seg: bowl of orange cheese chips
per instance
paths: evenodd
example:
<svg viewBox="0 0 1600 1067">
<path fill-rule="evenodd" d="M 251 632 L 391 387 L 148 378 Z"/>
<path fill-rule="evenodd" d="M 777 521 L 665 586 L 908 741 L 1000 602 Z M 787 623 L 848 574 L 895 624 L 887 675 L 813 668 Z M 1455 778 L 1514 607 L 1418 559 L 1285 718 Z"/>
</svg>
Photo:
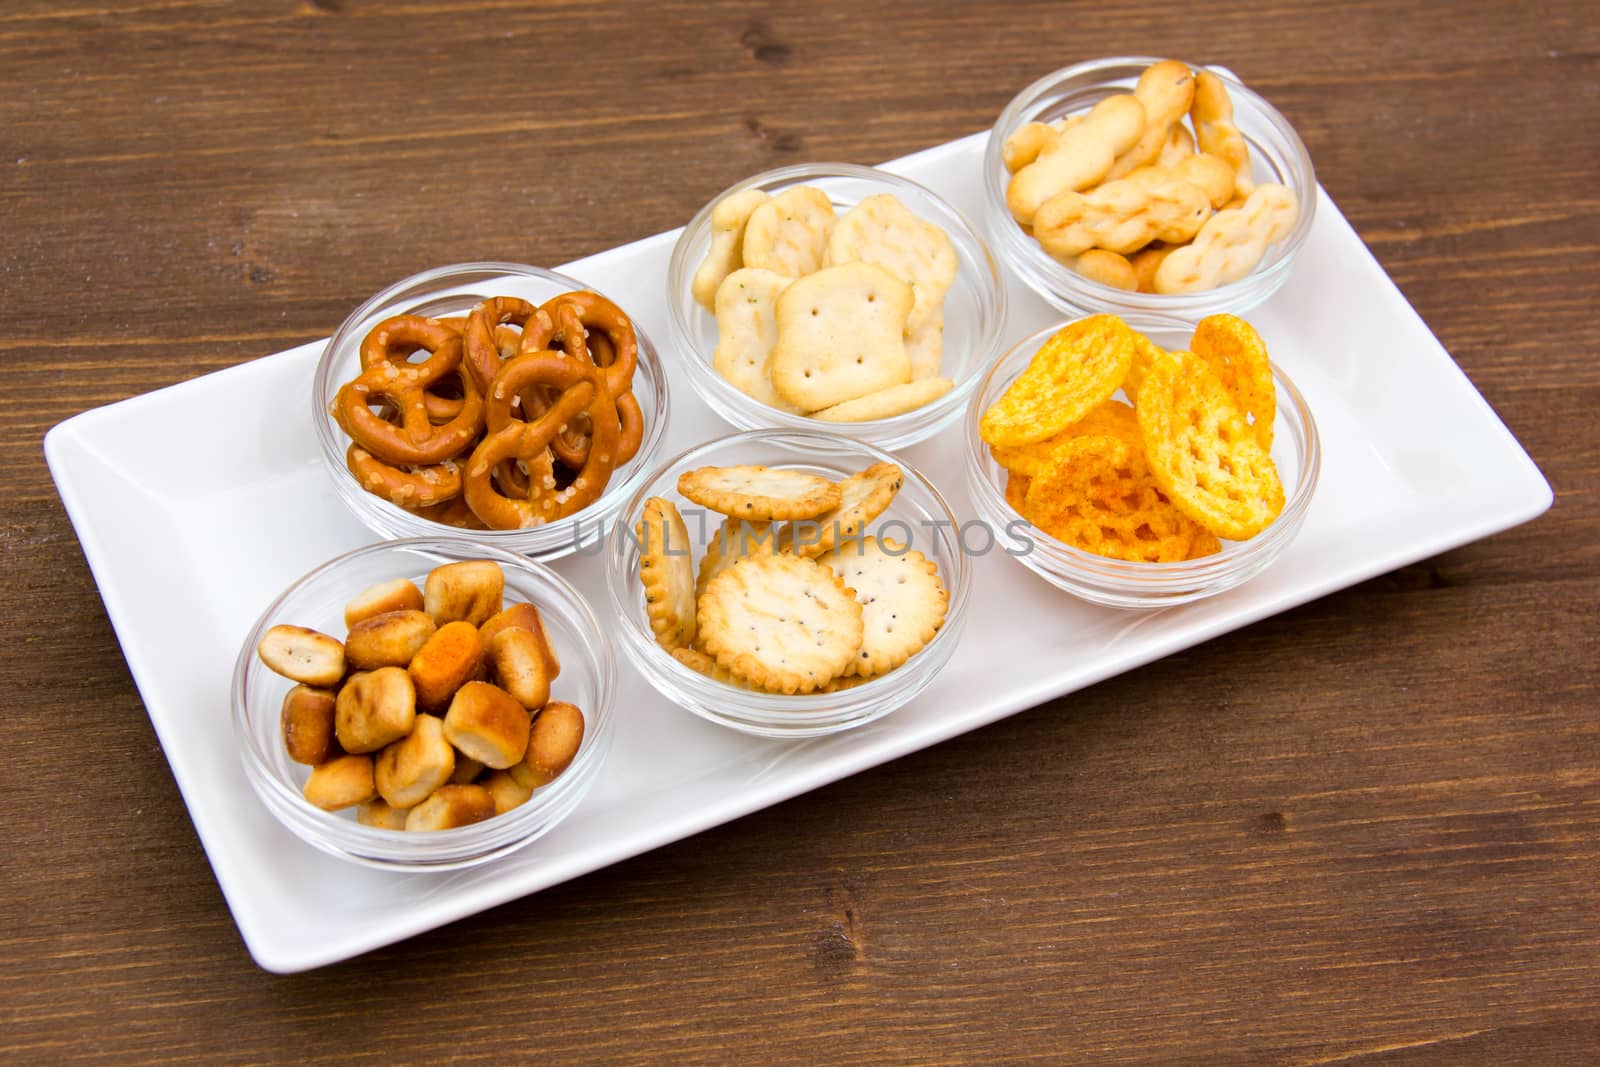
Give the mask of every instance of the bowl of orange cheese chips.
<svg viewBox="0 0 1600 1067">
<path fill-rule="evenodd" d="M 1010 553 L 1053 585 L 1093 602 L 1122 607 L 1164 606 L 1215 595 L 1260 573 L 1289 543 L 1302 525 L 1321 469 L 1317 425 L 1297 388 L 1269 357 L 1266 344 L 1249 322 L 1230 314 L 1211 315 L 1194 325 L 1166 316 L 1101 314 L 1046 328 L 1021 341 L 996 364 L 973 397 L 968 420 L 968 477 L 978 513 L 1017 546 Z"/>
</svg>

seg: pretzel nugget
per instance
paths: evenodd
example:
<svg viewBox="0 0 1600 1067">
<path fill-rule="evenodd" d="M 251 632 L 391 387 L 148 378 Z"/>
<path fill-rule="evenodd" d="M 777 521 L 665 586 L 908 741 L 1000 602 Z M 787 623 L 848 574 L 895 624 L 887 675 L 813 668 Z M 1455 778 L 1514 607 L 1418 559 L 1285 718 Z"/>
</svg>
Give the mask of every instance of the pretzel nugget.
<svg viewBox="0 0 1600 1067">
<path fill-rule="evenodd" d="M 550 680 L 541 639 L 529 631 L 518 626 L 499 631 L 491 643 L 490 658 L 498 684 L 526 708 L 531 710 L 543 707 L 550 699 Z"/>
<path fill-rule="evenodd" d="M 470 560 L 441 565 L 429 573 L 424 584 L 424 595 L 427 614 L 439 625 L 460 619 L 477 626 L 501 610 L 504 576 L 498 564 L 488 560 Z"/>
<path fill-rule="evenodd" d="M 1034 220 L 1034 236 L 1051 256 L 1068 263 L 1093 247 L 1119 253 L 1133 252 L 1154 240 L 1184 243 L 1195 236 L 1212 211 L 1206 192 L 1198 186 L 1166 174 L 1153 178 L 1125 179 L 1105 183 L 1089 193 L 1063 192 L 1041 206 Z"/>
<path fill-rule="evenodd" d="M 1271 457 L 1260 447 L 1225 386 L 1203 361 L 1185 353 L 1172 353 L 1152 364 L 1139 395 L 1138 418 L 1151 474 L 1172 503 L 1206 529 L 1221 537 L 1240 541 L 1259 533 L 1277 517 L 1285 505 L 1285 490 Z"/>
<path fill-rule="evenodd" d="M 562 773 L 575 757 L 580 748 L 585 729 L 585 721 L 581 710 L 571 703 L 556 701 L 546 705 L 534 720 L 529 737 L 525 762 L 530 768 L 548 775 L 552 779 Z"/>
<path fill-rule="evenodd" d="M 344 677 L 346 662 L 346 649 L 338 640 L 317 631 L 302 627 L 279 624 L 269 629 L 258 644 L 258 656 L 269 669 L 291 680 L 310 686 L 333 686 Z"/>
<path fill-rule="evenodd" d="M 1119 317 L 1102 314 L 1083 319 L 1064 327 L 1043 344 L 1024 371 L 980 418 L 981 439 L 992 445 L 1024 445 L 1056 435 L 1110 397 L 1121 387 L 1133 358 L 1133 333 Z"/>
<path fill-rule="evenodd" d="M 480 642 L 486 658 L 492 655 L 492 641 L 501 630 L 514 627 L 525 629 L 534 634 L 539 641 L 546 665 L 548 677 L 553 681 L 560 675 L 560 664 L 556 651 L 536 606 L 527 602 L 519 602 L 511 605 L 482 624 L 479 629 Z"/>
<path fill-rule="evenodd" d="M 364 755 L 344 755 L 313 768 L 303 787 L 304 798 L 317 807 L 327 811 L 333 811 L 363 803 L 372 799 L 375 795 L 373 764 L 371 757 Z"/>
<path fill-rule="evenodd" d="M 1084 189 L 1103 179 L 1117 158 L 1136 143 L 1144 131 L 1146 110 L 1134 94 L 1119 94 L 1100 101 L 1081 122 L 1072 125 L 1044 146 L 1037 157 L 1014 174 L 1007 188 L 1007 204 L 1016 221 L 1023 225 L 1031 225 L 1041 205 L 1059 193 Z"/>
<path fill-rule="evenodd" d="M 496 807 L 492 796 L 487 789 L 477 785 L 446 785 L 441 787 L 407 814 L 405 825 L 407 831 L 434 831 L 458 828 L 488 819 L 496 815 Z"/>
<path fill-rule="evenodd" d="M 1268 245 L 1283 238 L 1293 227 L 1298 214 L 1297 200 L 1292 190 L 1275 183 L 1264 183 L 1255 187 L 1240 207 L 1221 210 L 1207 220 L 1189 246 L 1177 249 L 1163 260 L 1154 275 L 1153 283 L 1156 293 L 1181 293 L 1207 290 L 1239 280 L 1254 270 L 1264 256 Z"/>
<path fill-rule="evenodd" d="M 500 770 L 492 773 L 484 779 L 483 786 L 490 794 L 494 802 L 496 814 L 503 814 L 521 805 L 532 797 L 533 787 L 524 785 L 508 770 Z"/>
<path fill-rule="evenodd" d="M 1182 62 L 1165 60 L 1152 65 L 1139 76 L 1134 92 L 1145 110 L 1145 127 L 1136 143 L 1117 158 L 1105 176 L 1106 181 L 1118 179 L 1154 161 L 1168 141 L 1169 132 L 1190 109 L 1195 90 L 1195 76 Z"/>
<path fill-rule="evenodd" d="M 346 653 L 351 667 L 360 670 L 369 670 L 387 666 L 406 667 L 435 631 L 434 621 L 425 611 L 401 610 L 379 614 L 362 620 L 349 630 L 346 640 Z"/>
<path fill-rule="evenodd" d="M 746 223 L 742 247 L 742 258 L 745 266 L 765 269 L 797 279 L 815 271 L 822 265 L 824 253 L 836 221 L 833 205 L 826 193 L 811 186 L 796 186 L 784 190 L 754 209 Z"/>
<path fill-rule="evenodd" d="M 380 798 L 369 800 L 359 805 L 357 813 L 357 821 L 362 825 L 376 828 L 394 830 L 404 830 L 407 810 L 395 808 Z"/>
<path fill-rule="evenodd" d="M 286 751 L 295 762 L 313 766 L 321 764 L 339 752 L 335 734 L 335 693 L 328 689 L 297 685 L 287 693 L 282 704 L 280 720 Z"/>
<path fill-rule="evenodd" d="M 528 741 L 529 715 L 525 708 L 506 691 L 492 684 L 473 681 L 462 686 L 453 699 L 444 719 L 444 736 L 462 753 L 494 769 L 504 769 L 523 759 Z"/>
<path fill-rule="evenodd" d="M 724 279 L 743 265 L 742 247 L 746 226 L 753 212 L 770 198 L 760 189 L 745 189 L 725 197 L 716 204 L 711 213 L 711 244 L 691 283 L 691 292 L 695 300 L 708 309 L 712 309 L 717 292 Z"/>
<path fill-rule="evenodd" d="M 455 750 L 444 737 L 442 720 L 432 715 L 418 715 L 411 731 L 406 737 L 387 746 L 377 756 L 374 763 L 374 782 L 379 795 L 394 808 L 411 808 L 425 799 L 439 787 L 448 783 L 454 770 Z"/>
<path fill-rule="evenodd" d="M 463 619 L 445 624 L 433 633 L 411 659 L 407 668 L 415 687 L 419 706 L 427 710 L 438 710 L 447 706 L 456 690 L 475 677 L 480 669 L 482 658 L 478 628 Z"/>
<path fill-rule="evenodd" d="M 415 690 L 409 675 L 403 668 L 391 666 L 353 675 L 338 692 L 335 705 L 335 731 L 339 743 L 346 752 L 357 754 L 374 752 L 407 735 L 412 729 L 416 716 Z"/>
<path fill-rule="evenodd" d="M 347 603 L 344 612 L 344 619 L 347 629 L 370 617 L 387 612 L 405 610 L 423 611 L 424 603 L 422 593 L 411 580 L 402 577 L 375 584 L 358 594 Z"/>
<path fill-rule="evenodd" d="M 1196 74 L 1190 117 L 1195 127 L 1197 144 L 1201 152 L 1219 157 L 1234 171 L 1236 188 L 1241 195 L 1248 196 L 1254 186 L 1247 142 L 1234 122 L 1234 110 L 1223 80 L 1209 71 L 1202 70 Z"/>
</svg>

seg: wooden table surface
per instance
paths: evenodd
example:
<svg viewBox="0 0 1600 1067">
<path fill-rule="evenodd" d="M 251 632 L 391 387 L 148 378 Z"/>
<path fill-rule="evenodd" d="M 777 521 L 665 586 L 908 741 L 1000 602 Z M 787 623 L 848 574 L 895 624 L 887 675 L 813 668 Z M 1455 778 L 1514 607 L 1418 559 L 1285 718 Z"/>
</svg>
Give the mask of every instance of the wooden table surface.
<svg viewBox="0 0 1600 1067">
<path fill-rule="evenodd" d="M 0 4 L 0 437 L 11 460 L 0 469 L 0 750 L 5 839 L 0 888 L 0 1050 L 23 1061 L 477 1060 L 587 1062 L 1425 1061 L 1580 1061 L 1600 1049 L 1600 700 L 1596 672 L 1600 245 L 1600 17 L 1584 0 L 1450 3 L 1133 4 L 609 4 L 423 0 L 6 0 Z M 247 956 L 191 826 L 41 456 L 43 432 L 68 416 L 326 335 L 352 306 L 395 277 L 452 260 L 504 259 L 551 265 L 677 225 L 734 179 L 777 164 L 820 158 L 873 163 L 986 127 L 1012 94 L 1041 73 L 1088 57 L 1166 53 L 1229 65 L 1285 112 L 1306 140 L 1328 192 L 1555 487 L 1555 508 L 1532 524 L 1378 578 L 1105 684 L 672 846 L 356 960 L 292 978 L 262 973 Z"/>
</svg>

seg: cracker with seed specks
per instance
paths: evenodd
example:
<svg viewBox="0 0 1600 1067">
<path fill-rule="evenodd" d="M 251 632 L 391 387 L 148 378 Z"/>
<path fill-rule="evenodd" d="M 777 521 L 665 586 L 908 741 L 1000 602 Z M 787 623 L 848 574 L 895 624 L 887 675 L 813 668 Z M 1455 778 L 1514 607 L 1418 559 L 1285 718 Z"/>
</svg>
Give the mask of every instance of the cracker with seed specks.
<svg viewBox="0 0 1600 1067">
<path fill-rule="evenodd" d="M 863 608 L 864 638 L 848 673 L 871 678 L 899 667 L 928 644 L 942 625 L 948 608 L 948 596 L 935 563 L 902 543 L 870 537 L 840 545 L 816 561 L 832 568 L 855 593 Z"/>
<path fill-rule="evenodd" d="M 861 534 L 868 524 L 886 510 L 903 484 L 903 471 L 893 463 L 879 462 L 840 482 L 841 500 L 837 508 L 813 519 L 798 521 L 782 528 L 778 539 L 779 551 L 813 559 Z"/>
<path fill-rule="evenodd" d="M 826 248 L 824 266 L 861 262 L 874 263 L 913 286 L 915 301 L 908 320 L 908 329 L 914 331 L 927 319 L 941 314 L 945 297 L 956 277 L 958 262 L 955 249 L 944 229 L 915 215 L 894 195 L 885 193 L 866 197 L 840 217 Z"/>
<path fill-rule="evenodd" d="M 829 568 L 789 554 L 747 557 L 713 579 L 699 601 L 699 620 L 705 649 L 719 665 L 756 685 L 787 694 L 814 692 L 850 668 L 863 637 L 863 610 L 853 591 Z"/>
<path fill-rule="evenodd" d="M 723 280 L 743 265 L 742 248 L 747 223 L 753 212 L 770 198 L 760 189 L 745 189 L 725 197 L 716 204 L 711 213 L 711 244 L 691 283 L 691 292 L 695 300 L 708 309 L 712 309 L 716 295 Z"/>
<path fill-rule="evenodd" d="M 841 491 L 837 483 L 822 477 L 798 471 L 755 465 L 709 466 L 680 474 L 677 485 L 678 491 L 693 502 L 730 517 L 763 521 L 813 518 L 837 506 L 841 498 Z"/>
<path fill-rule="evenodd" d="M 707 545 L 699 565 L 696 587 L 696 597 L 703 594 L 710 581 L 746 556 L 776 553 L 777 528 L 776 523 L 744 520 L 728 517 Z"/>
<path fill-rule="evenodd" d="M 778 298 L 776 311 L 777 335 L 770 362 L 772 381 L 780 395 L 801 410 L 814 411 L 911 380 L 911 366 L 904 340 L 905 323 L 913 304 L 912 287 L 877 266 L 863 262 L 825 268 L 791 283 Z"/>
<path fill-rule="evenodd" d="M 776 307 L 779 296 L 794 279 L 764 269 L 744 268 L 730 273 L 716 291 L 714 308 L 719 341 L 712 357 L 713 369 L 737 388 L 759 402 L 789 412 L 797 412 L 796 408 L 777 393 L 770 377 L 770 356 L 777 339 Z"/>
<path fill-rule="evenodd" d="M 640 546 L 639 575 L 645 594 L 647 616 L 658 643 L 669 649 L 689 647 L 695 638 L 696 625 L 695 578 L 688 532 L 679 511 L 671 502 L 654 496 L 646 501 L 636 532 Z"/>
<path fill-rule="evenodd" d="M 756 208 L 746 222 L 742 250 L 744 266 L 767 269 L 794 278 L 802 277 L 819 269 L 836 221 L 833 205 L 827 194 L 811 186 L 795 186 L 781 192 Z"/>
<path fill-rule="evenodd" d="M 898 385 L 846 401 L 814 413 L 812 417 L 821 420 L 839 422 L 857 422 L 888 418 L 916 410 L 946 394 L 955 386 L 952 380 L 945 378 L 929 378 Z"/>
</svg>

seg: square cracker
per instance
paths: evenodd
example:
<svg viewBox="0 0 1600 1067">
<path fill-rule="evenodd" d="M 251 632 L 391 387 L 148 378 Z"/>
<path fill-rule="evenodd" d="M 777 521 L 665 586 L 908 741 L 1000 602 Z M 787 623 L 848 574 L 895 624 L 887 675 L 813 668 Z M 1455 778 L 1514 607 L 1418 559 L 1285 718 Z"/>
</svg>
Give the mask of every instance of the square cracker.
<svg viewBox="0 0 1600 1067">
<path fill-rule="evenodd" d="M 876 264 L 912 286 L 916 300 L 908 321 L 908 331 L 916 331 L 926 319 L 941 317 L 945 296 L 957 275 L 958 261 L 954 246 L 943 229 L 916 216 L 894 195 L 885 193 L 866 197 L 840 218 L 828 242 L 823 264 L 828 266 L 860 261 Z"/>
<path fill-rule="evenodd" d="M 918 409 L 946 394 L 955 386 L 952 380 L 945 378 L 924 378 L 865 395 L 815 412 L 811 417 L 832 422 L 858 422 L 889 418 Z"/>
<path fill-rule="evenodd" d="M 911 380 L 911 367 L 904 341 L 905 324 L 914 300 L 910 286 L 878 266 L 860 262 L 825 268 L 792 283 L 777 299 L 777 340 L 771 355 L 772 382 L 780 396 L 804 411 L 813 411 Z"/>
<path fill-rule="evenodd" d="M 711 213 L 711 244 L 704 259 L 692 279 L 691 292 L 695 300 L 706 308 L 714 310 L 714 300 L 723 279 L 743 265 L 742 248 L 746 224 L 754 210 L 768 200 L 768 195 L 760 189 L 744 189 L 729 195 L 717 202 Z"/>
<path fill-rule="evenodd" d="M 718 344 L 712 359 L 713 369 L 726 380 L 758 402 L 793 413 L 795 407 L 778 394 L 772 384 L 770 373 L 770 356 L 777 339 L 776 305 L 780 295 L 794 279 L 765 269 L 747 267 L 733 272 L 726 277 L 716 291 L 715 312 L 718 334 Z"/>
<path fill-rule="evenodd" d="M 797 279 L 822 267 L 823 257 L 837 219 L 828 195 L 811 186 L 795 186 L 781 192 L 756 208 L 746 222 L 742 250 L 742 261 L 745 266 L 763 268 Z"/>
</svg>

